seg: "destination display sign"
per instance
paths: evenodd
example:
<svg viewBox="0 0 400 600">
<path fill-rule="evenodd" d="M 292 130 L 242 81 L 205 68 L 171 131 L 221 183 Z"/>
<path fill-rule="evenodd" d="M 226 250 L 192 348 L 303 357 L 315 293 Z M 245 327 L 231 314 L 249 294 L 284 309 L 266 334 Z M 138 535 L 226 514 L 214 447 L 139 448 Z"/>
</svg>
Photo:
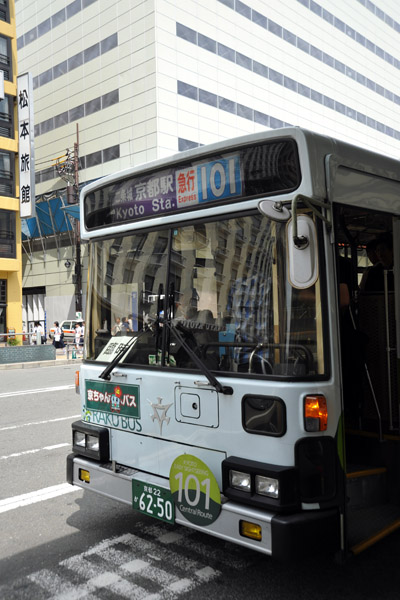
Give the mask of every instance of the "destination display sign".
<svg viewBox="0 0 400 600">
<path fill-rule="evenodd" d="M 152 173 L 146 172 L 109 183 L 85 194 L 84 201 L 85 224 L 87 229 L 92 229 L 200 208 L 208 204 L 227 202 L 249 196 L 273 190 L 284 190 L 293 189 L 300 184 L 300 176 L 296 145 L 293 140 L 280 140 L 222 155 L 212 156 L 207 160 L 161 169 Z M 288 156 L 291 161 L 288 165 Z"/>
</svg>

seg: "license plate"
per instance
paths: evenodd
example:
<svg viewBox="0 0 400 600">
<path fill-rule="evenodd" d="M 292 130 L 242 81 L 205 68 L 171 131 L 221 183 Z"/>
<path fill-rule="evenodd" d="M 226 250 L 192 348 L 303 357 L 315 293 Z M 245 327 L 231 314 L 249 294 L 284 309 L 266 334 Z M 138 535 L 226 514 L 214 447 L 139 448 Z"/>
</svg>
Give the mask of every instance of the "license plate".
<svg viewBox="0 0 400 600">
<path fill-rule="evenodd" d="M 132 493 L 133 508 L 142 513 L 168 523 L 174 523 L 175 519 L 175 509 L 173 497 L 169 489 L 137 480 L 132 480 Z"/>
</svg>

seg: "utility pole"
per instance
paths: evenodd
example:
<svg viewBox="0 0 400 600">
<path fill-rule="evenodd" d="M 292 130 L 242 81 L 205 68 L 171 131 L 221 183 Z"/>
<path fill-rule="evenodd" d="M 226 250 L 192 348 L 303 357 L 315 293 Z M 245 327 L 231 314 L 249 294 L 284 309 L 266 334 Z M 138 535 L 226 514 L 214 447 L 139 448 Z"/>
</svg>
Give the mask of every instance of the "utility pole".
<svg viewBox="0 0 400 600">
<path fill-rule="evenodd" d="M 75 219 L 75 237 L 76 251 L 75 274 L 75 293 L 76 313 L 82 313 L 82 275 L 81 254 L 80 219 Z M 76 125 L 76 141 L 74 144 L 74 176 L 75 200 L 79 205 L 79 128 L 77 123 Z"/>
<path fill-rule="evenodd" d="M 74 145 L 73 155 L 68 148 L 66 154 L 53 160 L 56 160 L 56 168 L 59 175 L 67 184 L 66 192 L 67 194 L 67 204 L 72 205 L 79 204 L 79 127 L 76 123 L 76 141 Z M 73 278 L 73 282 L 75 286 L 75 311 L 82 314 L 82 275 L 81 252 L 80 223 L 79 218 L 75 220 L 74 230 L 75 238 L 75 265 Z"/>
</svg>

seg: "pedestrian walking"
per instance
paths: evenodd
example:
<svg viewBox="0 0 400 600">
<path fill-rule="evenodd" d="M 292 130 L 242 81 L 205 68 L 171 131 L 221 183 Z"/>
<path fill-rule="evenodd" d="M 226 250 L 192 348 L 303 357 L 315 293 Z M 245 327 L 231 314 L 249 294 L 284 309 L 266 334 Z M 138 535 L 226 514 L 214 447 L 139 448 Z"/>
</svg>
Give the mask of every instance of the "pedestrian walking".
<svg viewBox="0 0 400 600">
<path fill-rule="evenodd" d="M 81 324 L 78 321 L 75 325 L 75 348 L 77 352 L 82 353 L 83 351 L 83 332 Z"/>
<path fill-rule="evenodd" d="M 39 321 L 35 321 L 34 324 L 34 334 L 32 338 L 33 342 L 33 345 L 38 345 L 46 343 L 46 339 L 43 327 Z"/>
<path fill-rule="evenodd" d="M 54 335 L 53 344 L 56 349 L 63 349 L 65 354 L 65 346 L 63 338 L 64 338 L 64 335 L 61 328 L 60 329 L 59 322 L 55 320 L 54 325 Z"/>
</svg>

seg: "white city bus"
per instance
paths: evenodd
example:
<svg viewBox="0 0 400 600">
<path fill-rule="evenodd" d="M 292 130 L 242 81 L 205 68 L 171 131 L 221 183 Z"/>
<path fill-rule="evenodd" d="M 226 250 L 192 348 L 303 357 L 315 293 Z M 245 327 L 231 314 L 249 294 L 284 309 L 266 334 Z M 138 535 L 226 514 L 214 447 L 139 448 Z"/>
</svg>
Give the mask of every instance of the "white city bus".
<svg viewBox="0 0 400 600">
<path fill-rule="evenodd" d="M 281 559 L 328 551 L 341 557 L 358 553 L 400 525 L 399 348 L 400 165 L 397 161 L 302 129 L 288 128 L 243 137 L 195 149 L 112 175 L 86 186 L 81 194 L 81 237 L 89 243 L 90 262 L 87 301 L 85 351 L 79 379 L 83 418 L 73 424 L 73 451 L 67 460 L 67 479 L 72 484 L 128 504 L 134 510 L 165 522 L 180 524 Z M 365 256 L 371 242 L 378 244 L 379 261 L 373 268 Z"/>
</svg>

